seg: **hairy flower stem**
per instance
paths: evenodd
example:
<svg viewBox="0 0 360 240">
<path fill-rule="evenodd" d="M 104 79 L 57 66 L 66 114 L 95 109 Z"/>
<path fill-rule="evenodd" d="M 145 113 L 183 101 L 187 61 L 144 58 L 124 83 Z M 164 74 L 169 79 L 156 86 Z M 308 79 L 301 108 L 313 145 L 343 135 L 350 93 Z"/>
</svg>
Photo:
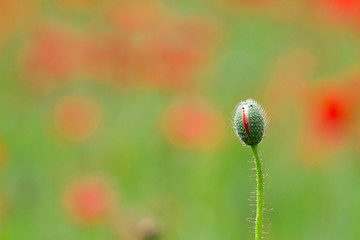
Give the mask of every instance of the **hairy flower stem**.
<svg viewBox="0 0 360 240">
<path fill-rule="evenodd" d="M 253 153 L 255 158 L 256 174 L 257 187 L 256 196 L 256 209 L 255 230 L 255 240 L 262 240 L 263 228 L 263 210 L 264 206 L 263 197 L 263 180 L 264 180 L 261 161 L 259 157 L 257 145 L 253 145 L 252 148 Z"/>
</svg>

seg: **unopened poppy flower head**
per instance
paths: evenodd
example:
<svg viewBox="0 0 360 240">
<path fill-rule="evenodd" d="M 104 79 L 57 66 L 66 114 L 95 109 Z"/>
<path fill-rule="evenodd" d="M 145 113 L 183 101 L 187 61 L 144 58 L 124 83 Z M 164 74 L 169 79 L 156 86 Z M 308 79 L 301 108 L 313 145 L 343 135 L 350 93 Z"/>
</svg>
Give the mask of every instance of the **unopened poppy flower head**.
<svg viewBox="0 0 360 240">
<path fill-rule="evenodd" d="M 91 176 L 80 179 L 72 183 L 65 189 L 64 198 L 64 206 L 66 211 L 71 219 L 77 223 L 86 225 L 90 225 L 102 223 L 108 219 L 111 213 L 114 208 L 115 200 L 115 195 L 111 187 L 108 182 L 103 179 L 99 177 L 95 177 Z"/>
<path fill-rule="evenodd" d="M 76 142 L 85 140 L 92 136 L 97 129 L 100 123 L 101 119 L 101 108 L 99 103 L 95 99 L 87 97 L 81 96 L 66 96 L 59 99 L 55 107 L 54 112 L 54 119 L 55 125 L 60 135 L 67 140 Z"/>
<path fill-rule="evenodd" d="M 183 148 L 202 149 L 206 150 L 219 148 L 223 139 L 224 131 L 224 121 L 220 112 L 204 100 L 197 97 L 190 97 L 188 98 L 184 97 L 173 102 L 165 111 L 162 118 L 162 129 L 166 138 L 175 145 Z"/>
<path fill-rule="evenodd" d="M 248 99 L 248 100 L 240 102 L 235 111 L 234 121 L 234 125 L 235 131 L 240 140 L 245 144 L 251 146 L 255 146 L 262 141 L 263 137 L 264 137 L 266 124 L 265 117 L 265 113 L 261 107 L 256 101 L 252 99 Z"/>
</svg>

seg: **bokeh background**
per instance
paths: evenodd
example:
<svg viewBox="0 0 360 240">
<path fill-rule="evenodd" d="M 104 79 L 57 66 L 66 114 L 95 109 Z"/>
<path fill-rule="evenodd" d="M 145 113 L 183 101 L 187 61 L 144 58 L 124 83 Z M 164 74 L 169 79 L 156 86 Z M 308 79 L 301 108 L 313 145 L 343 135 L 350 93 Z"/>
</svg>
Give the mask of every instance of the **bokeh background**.
<svg viewBox="0 0 360 240">
<path fill-rule="evenodd" d="M 232 129 L 232 114 L 237 103 L 248 98 L 255 98 L 268 112 L 267 134 L 260 147 L 269 175 L 266 199 L 271 210 L 265 217 L 269 239 L 286 240 L 360 239 L 360 94 L 360 2 L 356 0 L 196 0 L 137 1 L 85 0 L 0 0 L 0 240 L 42 239 L 93 240 L 139 240 L 143 239 L 188 240 L 251 239 L 251 223 L 247 219 L 252 217 L 251 192 L 255 190 L 255 182 L 251 180 L 251 151 L 239 142 Z"/>
</svg>

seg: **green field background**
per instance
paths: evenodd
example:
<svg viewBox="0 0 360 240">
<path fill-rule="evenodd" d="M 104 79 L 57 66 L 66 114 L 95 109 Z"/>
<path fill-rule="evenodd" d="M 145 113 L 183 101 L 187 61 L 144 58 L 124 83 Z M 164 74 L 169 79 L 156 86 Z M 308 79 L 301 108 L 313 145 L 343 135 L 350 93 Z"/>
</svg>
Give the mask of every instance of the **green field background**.
<svg viewBox="0 0 360 240">
<path fill-rule="evenodd" d="M 266 200 L 271 211 L 266 214 L 266 237 L 276 240 L 360 240 L 360 110 L 359 106 L 360 78 L 360 7 L 344 13 L 331 15 L 327 4 L 316 6 L 310 1 L 230 1 L 215 0 L 203 1 L 172 0 L 151 2 L 164 14 L 162 34 L 183 47 L 204 55 L 199 64 L 178 62 L 175 58 L 175 71 L 158 81 L 145 76 L 115 60 L 112 68 L 107 69 L 107 63 L 95 57 L 95 64 L 84 70 L 71 69 L 66 76 L 59 76 L 47 69 L 46 60 L 34 65 L 27 60 L 39 31 L 48 29 L 79 37 L 80 41 L 98 39 L 100 47 L 106 46 L 107 36 L 141 42 L 145 31 L 152 33 L 159 23 L 137 29 L 140 40 L 115 26 L 112 21 L 114 8 L 124 13 L 132 1 L 0 1 L 0 179 L 0 240 L 36 239 L 69 240 L 143 239 L 138 232 L 138 222 L 148 217 L 156 223 L 160 240 L 232 240 L 253 239 L 251 231 L 252 223 L 246 219 L 254 217 L 250 199 L 255 188 L 255 181 L 251 180 L 253 166 L 251 150 L 240 142 L 234 133 L 232 123 L 233 112 L 237 103 L 248 98 L 256 99 L 267 112 L 268 122 L 265 138 L 259 146 L 268 175 Z M 70 184 L 89 176 L 102 179 L 109 185 L 114 201 L 105 217 L 94 223 L 75 221 L 64 205 L 64 195 Z M 60 101 L 68 96 L 86 98 L 97 103 L 101 118 L 90 135 L 75 140 L 59 130 L 54 119 L 54 112 Z M 166 112 L 183 100 L 190 108 L 198 99 L 216 114 L 202 120 L 190 129 L 179 128 L 174 131 L 190 135 L 190 139 L 178 139 L 166 122 Z M 205 37 L 200 36 L 201 43 L 194 48 L 194 42 L 171 36 L 177 30 L 167 26 L 172 20 L 181 24 L 196 21 L 201 25 L 193 31 L 195 35 L 205 26 Z M 135 7 L 139 18 L 147 13 L 149 1 L 136 1 Z M 217 123 L 198 133 L 196 129 L 215 119 Z M 125 68 L 131 75 L 111 75 L 119 68 Z M 78 52 L 77 47 L 70 44 L 60 51 Z M 185 84 L 179 85 L 177 77 L 185 70 Z M 92 74 L 92 68 L 97 69 L 98 63 L 105 67 L 97 74 Z M 192 134 L 205 134 L 205 138 L 191 140 Z M 140 25 L 156 17 L 156 13 L 140 21 Z M 142 66 L 152 68 L 151 55 Z M 312 123 L 322 121 L 323 127 Z"/>
</svg>

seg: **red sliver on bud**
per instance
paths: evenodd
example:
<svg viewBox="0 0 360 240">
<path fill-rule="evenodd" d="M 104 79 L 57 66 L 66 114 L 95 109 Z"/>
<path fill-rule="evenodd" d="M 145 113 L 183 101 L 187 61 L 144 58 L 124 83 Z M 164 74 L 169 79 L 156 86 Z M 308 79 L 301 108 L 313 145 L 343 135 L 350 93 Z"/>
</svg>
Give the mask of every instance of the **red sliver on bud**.
<svg viewBox="0 0 360 240">
<path fill-rule="evenodd" d="M 246 107 L 247 106 L 243 107 L 243 118 L 244 126 L 248 136 L 250 137 L 249 130 L 248 116 L 248 112 L 246 108 L 245 110 Z"/>
</svg>

